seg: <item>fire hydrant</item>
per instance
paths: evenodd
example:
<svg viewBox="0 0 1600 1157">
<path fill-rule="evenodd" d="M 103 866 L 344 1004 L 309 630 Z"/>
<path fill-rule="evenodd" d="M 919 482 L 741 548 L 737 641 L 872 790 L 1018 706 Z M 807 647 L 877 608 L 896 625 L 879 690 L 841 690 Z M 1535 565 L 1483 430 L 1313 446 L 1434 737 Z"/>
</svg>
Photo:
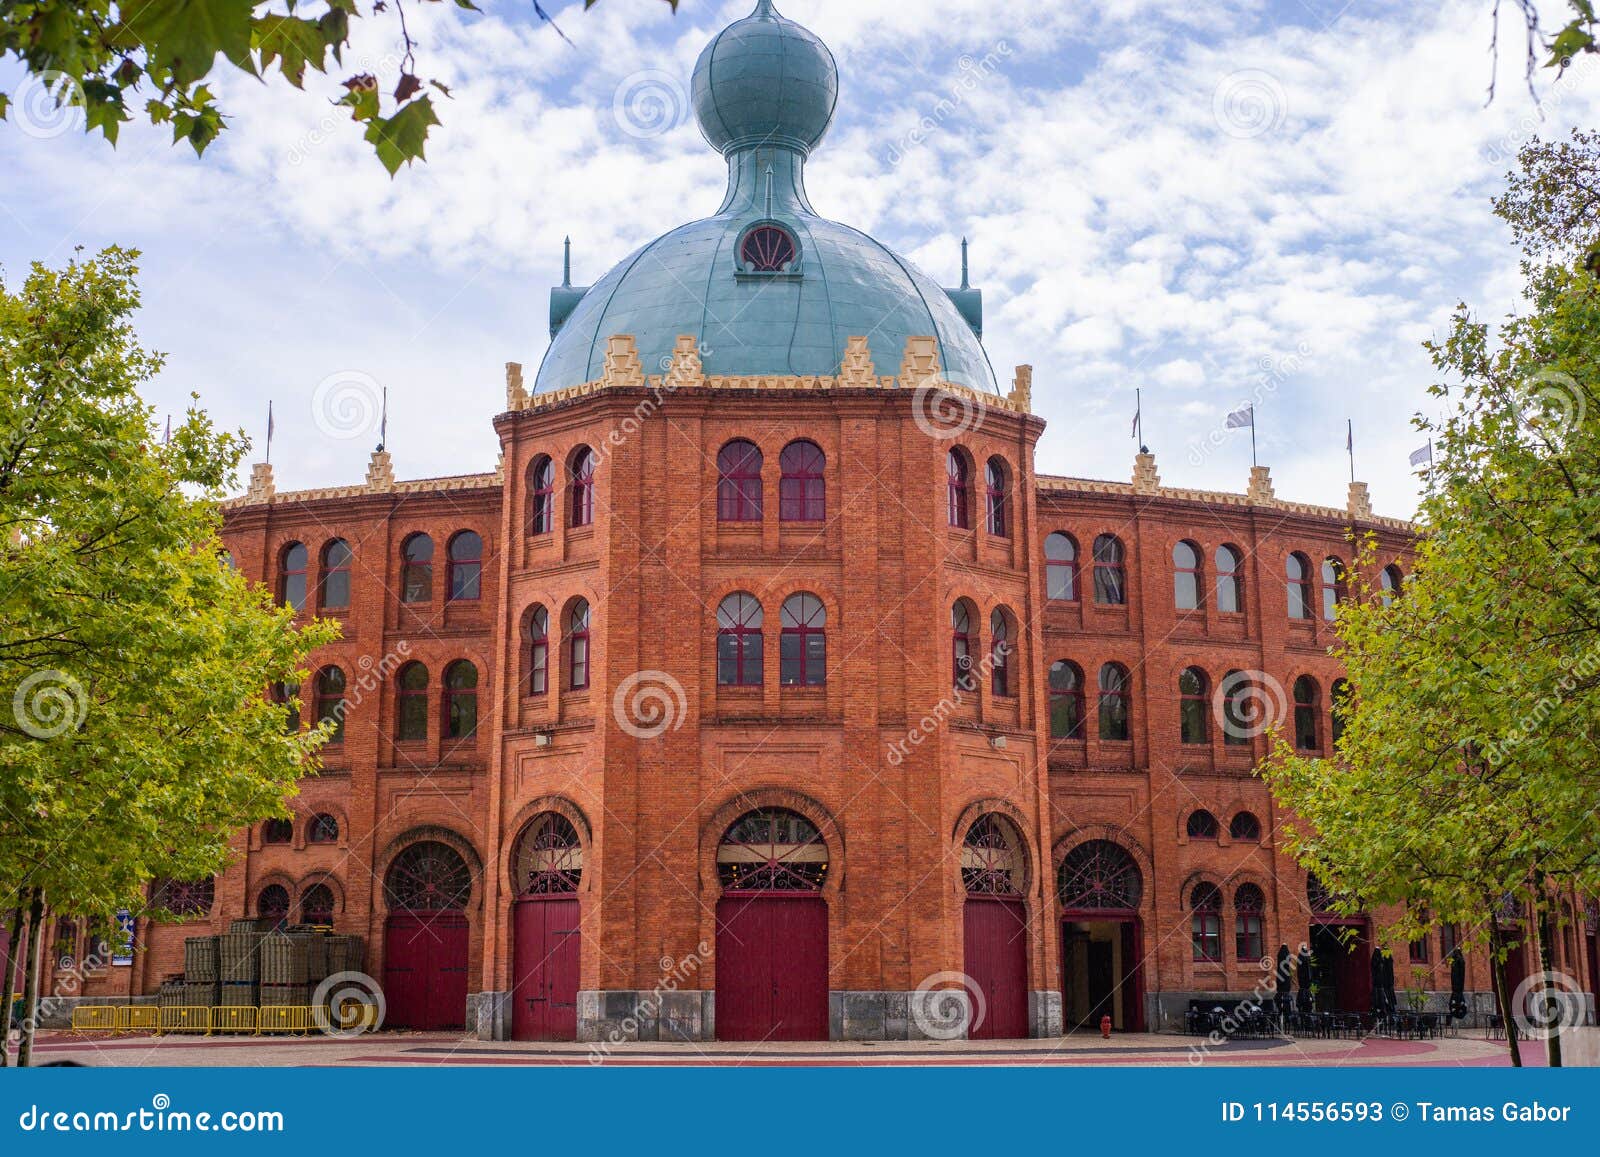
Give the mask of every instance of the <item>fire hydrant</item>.
<svg viewBox="0 0 1600 1157">
<path fill-rule="evenodd" d="M 1100 1021 L 1100 1031 L 1103 1039 L 1109 1040 L 1111 1036 L 1112 1026 L 1112 1018 L 1108 1015 L 1103 1015 Z"/>
</svg>

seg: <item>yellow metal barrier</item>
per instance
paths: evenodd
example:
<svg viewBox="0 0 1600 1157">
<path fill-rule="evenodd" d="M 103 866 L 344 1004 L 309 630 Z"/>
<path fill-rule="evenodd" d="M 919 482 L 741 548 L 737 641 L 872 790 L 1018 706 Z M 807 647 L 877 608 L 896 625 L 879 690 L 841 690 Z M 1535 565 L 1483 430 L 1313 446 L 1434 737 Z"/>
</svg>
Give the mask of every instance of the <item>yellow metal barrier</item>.
<svg viewBox="0 0 1600 1157">
<path fill-rule="evenodd" d="M 254 1034 L 257 1030 L 258 1010 L 255 1006 L 213 1006 L 210 1011 L 210 1028 L 214 1032 Z"/>
<path fill-rule="evenodd" d="M 278 1033 L 282 1032 L 305 1033 L 309 1030 L 311 1023 L 311 1008 L 307 1006 L 279 1005 L 268 1005 L 260 1007 L 257 1025 L 259 1033 Z"/>
<path fill-rule="evenodd" d="M 71 1026 L 73 1032 L 115 1032 L 118 1028 L 118 1008 L 114 1006 L 95 1006 L 79 1005 L 72 1009 Z"/>
<path fill-rule="evenodd" d="M 211 1008 L 204 1006 L 168 1006 L 159 1008 L 157 1033 L 178 1032 L 201 1032 L 209 1034 L 211 1030 Z"/>
<path fill-rule="evenodd" d="M 336 1032 L 355 1033 L 371 1031 L 377 1028 L 378 1008 L 354 999 L 343 1002 L 336 1007 L 317 1005 L 311 1008 L 312 1024 L 323 1032 Z"/>
<path fill-rule="evenodd" d="M 132 1031 L 153 1031 L 159 1029 L 159 1017 L 160 1009 L 155 1005 L 123 1005 L 117 1009 L 118 1017 L 117 1030 L 121 1032 Z"/>
</svg>

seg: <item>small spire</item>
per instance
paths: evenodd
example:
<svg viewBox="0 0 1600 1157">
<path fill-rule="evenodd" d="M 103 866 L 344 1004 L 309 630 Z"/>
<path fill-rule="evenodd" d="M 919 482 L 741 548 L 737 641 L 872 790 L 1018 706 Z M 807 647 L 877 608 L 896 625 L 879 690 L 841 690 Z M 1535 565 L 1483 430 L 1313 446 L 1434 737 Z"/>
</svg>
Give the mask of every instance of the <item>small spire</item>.
<svg viewBox="0 0 1600 1157">
<path fill-rule="evenodd" d="M 772 4 L 771 0 L 758 0 L 755 8 L 751 14 L 751 18 L 778 18 L 779 15 Z"/>
<path fill-rule="evenodd" d="M 771 218 L 772 212 L 774 171 L 773 167 L 770 163 L 765 167 L 766 185 L 766 195 L 765 216 Z"/>
<path fill-rule="evenodd" d="M 963 236 L 961 243 L 961 280 L 960 289 L 965 290 L 969 290 L 968 261 L 968 240 Z"/>
<path fill-rule="evenodd" d="M 563 277 L 562 288 L 571 288 L 571 239 L 568 235 L 564 241 Z"/>
</svg>

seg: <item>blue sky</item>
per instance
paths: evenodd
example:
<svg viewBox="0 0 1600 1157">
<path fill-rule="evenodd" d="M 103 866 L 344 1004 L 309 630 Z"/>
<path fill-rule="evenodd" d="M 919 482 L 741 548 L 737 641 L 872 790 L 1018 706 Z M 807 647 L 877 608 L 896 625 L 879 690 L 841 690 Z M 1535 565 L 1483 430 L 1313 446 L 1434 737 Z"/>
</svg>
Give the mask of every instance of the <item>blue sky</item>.
<svg viewBox="0 0 1600 1157">
<path fill-rule="evenodd" d="M 841 113 L 808 169 L 817 210 L 873 233 L 948 285 L 959 277 L 959 238 L 971 237 L 973 282 L 986 290 L 986 347 L 1002 379 L 1019 362 L 1034 365 L 1035 407 L 1047 420 L 1040 470 L 1121 480 L 1131 473 L 1133 391 L 1143 390 L 1146 435 L 1167 484 L 1242 491 L 1249 464 L 1248 433 L 1222 429 L 1227 411 L 1256 402 L 1261 453 L 1283 498 L 1343 505 L 1345 418 L 1356 420 L 1357 468 L 1381 513 L 1409 515 L 1417 493 L 1405 456 L 1422 441 L 1409 425 L 1435 376 L 1420 342 L 1441 330 L 1459 300 L 1494 318 L 1517 306 L 1516 256 L 1488 205 L 1522 140 L 1596 123 L 1600 77 L 1586 68 L 1539 80 L 1540 108 L 1523 87 L 1515 30 L 1507 25 L 1499 95 L 1488 108 L 1490 2 L 1216 2 L 1184 6 L 1138 0 L 1067 4 L 1028 0 L 785 0 L 778 7 L 825 38 L 841 63 Z M 169 358 L 150 400 L 177 410 L 193 390 L 221 422 L 261 435 L 268 397 L 276 402 L 279 488 L 358 482 L 376 436 L 363 413 L 318 417 L 331 381 L 388 387 L 395 470 L 408 478 L 492 469 L 506 360 L 536 366 L 547 344 L 547 288 L 560 280 L 561 237 L 573 236 L 575 281 L 589 284 L 636 245 L 718 204 L 723 164 L 701 141 L 688 108 L 687 79 L 704 41 L 751 5 L 683 0 L 676 18 L 657 0 L 548 5 L 573 46 L 533 19 L 527 0 L 492 0 L 476 18 L 433 3 L 411 13 L 422 73 L 452 85 L 426 163 L 389 180 L 331 105 L 338 80 L 313 77 L 305 93 L 235 77 L 219 84 L 234 127 L 200 161 L 156 130 L 129 125 L 117 149 L 78 133 L 0 124 L 0 262 L 13 282 L 32 259 L 61 263 L 76 245 L 124 244 L 144 250 L 142 337 Z M 352 63 L 392 79 L 395 22 L 381 15 L 361 22 Z M 0 69 L 0 86 L 16 94 L 17 75 Z"/>
</svg>

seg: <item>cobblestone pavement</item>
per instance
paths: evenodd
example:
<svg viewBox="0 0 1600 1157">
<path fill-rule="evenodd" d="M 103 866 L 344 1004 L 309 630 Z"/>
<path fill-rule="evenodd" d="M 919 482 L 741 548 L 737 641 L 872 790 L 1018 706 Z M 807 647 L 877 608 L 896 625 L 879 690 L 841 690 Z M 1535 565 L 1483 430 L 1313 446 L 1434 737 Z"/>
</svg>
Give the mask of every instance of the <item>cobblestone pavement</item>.
<svg viewBox="0 0 1600 1157">
<path fill-rule="evenodd" d="M 68 1033 L 42 1034 L 36 1050 L 36 1063 L 64 1062 L 101 1066 L 579 1065 L 606 1064 L 629 1065 L 1140 1065 L 1191 1066 L 1200 1064 L 1314 1066 L 1398 1065 L 1407 1066 L 1496 1066 L 1509 1064 L 1505 1043 L 1473 1035 L 1425 1041 L 1254 1040 L 1207 1047 L 1203 1038 L 1155 1034 L 1117 1036 L 1108 1041 L 1089 1034 L 1046 1040 L 919 1042 L 730 1043 L 684 1044 L 645 1042 L 607 1046 L 478 1041 L 455 1034 L 384 1033 L 348 1038 L 81 1036 Z M 1523 1060 L 1532 1067 L 1544 1064 L 1542 1045 L 1524 1043 Z"/>
</svg>

